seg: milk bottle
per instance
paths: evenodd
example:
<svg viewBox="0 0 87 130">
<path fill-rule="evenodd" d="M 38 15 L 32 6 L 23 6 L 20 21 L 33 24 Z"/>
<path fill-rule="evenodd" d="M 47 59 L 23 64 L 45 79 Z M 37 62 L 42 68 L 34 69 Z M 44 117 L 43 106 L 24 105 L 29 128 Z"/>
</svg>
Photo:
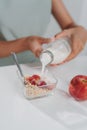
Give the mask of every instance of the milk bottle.
<svg viewBox="0 0 87 130">
<path fill-rule="evenodd" d="M 71 42 L 69 38 L 67 37 L 63 37 L 65 38 L 61 38 L 51 43 L 49 47 L 44 50 L 43 51 L 40 56 L 40 60 L 42 64 L 42 73 L 44 70 L 46 65 L 47 66 L 49 64 L 58 64 L 62 62 L 68 57 L 71 52 L 71 47 L 70 46 Z"/>
</svg>

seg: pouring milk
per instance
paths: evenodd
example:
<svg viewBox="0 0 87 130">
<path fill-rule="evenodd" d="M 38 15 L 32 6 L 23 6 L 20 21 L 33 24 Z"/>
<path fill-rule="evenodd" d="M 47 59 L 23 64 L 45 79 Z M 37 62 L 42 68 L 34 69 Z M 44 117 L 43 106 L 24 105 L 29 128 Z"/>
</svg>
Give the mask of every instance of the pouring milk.
<svg viewBox="0 0 87 130">
<path fill-rule="evenodd" d="M 71 42 L 69 38 L 67 37 L 63 37 L 65 38 L 61 38 L 51 43 L 51 45 L 42 52 L 40 56 L 40 60 L 42 64 L 42 75 L 44 73 L 45 69 L 45 67 L 49 64 L 58 64 L 62 62 L 68 57 L 71 52 L 71 47 L 70 46 Z"/>
</svg>

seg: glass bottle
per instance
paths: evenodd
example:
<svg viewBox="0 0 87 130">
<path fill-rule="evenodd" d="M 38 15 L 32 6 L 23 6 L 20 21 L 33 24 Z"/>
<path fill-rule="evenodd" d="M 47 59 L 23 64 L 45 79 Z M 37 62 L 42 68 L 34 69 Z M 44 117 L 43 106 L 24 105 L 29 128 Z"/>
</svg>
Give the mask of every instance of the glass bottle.
<svg viewBox="0 0 87 130">
<path fill-rule="evenodd" d="M 57 40 L 56 40 L 50 44 L 50 46 L 44 50 L 43 51 L 40 56 L 40 60 L 43 66 L 44 63 L 44 67 L 45 66 L 49 64 L 58 64 L 62 62 L 68 57 L 71 52 L 71 44 L 70 46 L 71 42 L 70 39 L 67 37 L 63 37 L 65 38 L 61 38 Z"/>
</svg>

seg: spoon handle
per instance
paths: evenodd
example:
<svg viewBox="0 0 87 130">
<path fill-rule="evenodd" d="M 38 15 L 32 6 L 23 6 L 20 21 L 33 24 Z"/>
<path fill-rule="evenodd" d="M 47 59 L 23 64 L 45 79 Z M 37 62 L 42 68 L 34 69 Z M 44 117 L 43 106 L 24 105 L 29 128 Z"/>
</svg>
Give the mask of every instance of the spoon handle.
<svg viewBox="0 0 87 130">
<path fill-rule="evenodd" d="M 14 52 L 10 53 L 12 54 L 13 59 L 15 63 L 16 64 L 21 76 L 24 77 L 24 75 L 20 66 L 18 62 L 18 60 L 16 54 Z"/>
</svg>

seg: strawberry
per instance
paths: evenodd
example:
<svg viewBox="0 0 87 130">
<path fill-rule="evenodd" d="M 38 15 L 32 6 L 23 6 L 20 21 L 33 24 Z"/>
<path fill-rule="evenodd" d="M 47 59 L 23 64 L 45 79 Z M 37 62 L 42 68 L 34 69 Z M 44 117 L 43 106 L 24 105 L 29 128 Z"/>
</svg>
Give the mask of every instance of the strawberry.
<svg viewBox="0 0 87 130">
<path fill-rule="evenodd" d="M 37 86 L 41 86 L 46 85 L 46 82 L 44 81 L 39 81 L 37 84 Z"/>
<path fill-rule="evenodd" d="M 40 80 L 40 76 L 38 75 L 33 75 L 32 78 L 36 80 Z"/>
</svg>

